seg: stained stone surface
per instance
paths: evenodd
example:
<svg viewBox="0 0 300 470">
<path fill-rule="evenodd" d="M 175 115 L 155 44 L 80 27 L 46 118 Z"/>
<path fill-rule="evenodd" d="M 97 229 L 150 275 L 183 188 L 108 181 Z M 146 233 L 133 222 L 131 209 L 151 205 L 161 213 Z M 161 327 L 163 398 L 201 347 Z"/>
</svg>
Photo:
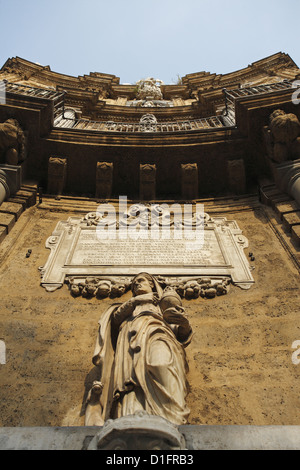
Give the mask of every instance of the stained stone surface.
<svg viewBox="0 0 300 470">
<path fill-rule="evenodd" d="M 299 425 L 299 386 L 300 366 L 292 363 L 292 343 L 300 338 L 299 297 L 300 282 L 298 270 L 275 229 L 263 205 L 245 201 L 222 206 L 211 203 L 206 212 L 215 215 L 219 212 L 229 220 L 235 220 L 250 244 L 244 252 L 252 267 L 251 273 L 255 281 L 249 290 L 232 285 L 227 295 L 213 298 L 183 299 L 183 305 L 194 332 L 192 341 L 186 351 L 189 368 L 187 375 L 189 390 L 187 401 L 190 411 L 188 425 Z M 84 404 L 91 385 L 97 377 L 96 370 L 91 361 L 94 350 L 98 320 L 113 302 L 123 302 L 132 296 L 129 291 L 119 299 L 72 297 L 66 286 L 49 293 L 40 285 L 40 267 L 45 265 L 50 255 L 44 244 L 59 222 L 71 216 L 78 217 L 78 212 L 63 214 L 62 209 L 70 205 L 53 199 L 39 207 L 32 207 L 23 212 L 16 224 L 0 245 L 1 316 L 0 321 L 1 339 L 6 343 L 6 364 L 0 366 L 1 381 L 0 396 L 0 423 L 2 427 L 67 426 L 82 426 L 84 422 Z M 76 208 L 84 216 L 88 211 L 85 201 L 77 203 Z M 33 250 L 29 258 L 25 257 L 29 249 Z M 254 253 L 255 260 L 251 261 L 248 255 Z"/>
<path fill-rule="evenodd" d="M 0 242 L 4 239 L 7 233 L 7 230 L 5 226 L 0 226 Z"/>
<path fill-rule="evenodd" d="M 12 214 L 14 215 L 17 220 L 23 211 L 23 208 L 21 204 L 16 203 L 12 202 L 3 202 L 0 208 L 0 213 L 3 212 L 7 213 Z"/>
</svg>

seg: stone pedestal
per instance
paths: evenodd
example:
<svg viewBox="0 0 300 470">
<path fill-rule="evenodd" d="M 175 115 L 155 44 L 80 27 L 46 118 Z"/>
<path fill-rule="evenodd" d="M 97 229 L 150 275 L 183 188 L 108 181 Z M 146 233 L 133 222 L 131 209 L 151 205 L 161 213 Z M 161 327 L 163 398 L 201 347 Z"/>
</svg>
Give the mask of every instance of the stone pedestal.
<svg viewBox="0 0 300 470">
<path fill-rule="evenodd" d="M 154 200 L 156 196 L 156 164 L 140 164 L 140 196 L 141 200 Z"/>
<path fill-rule="evenodd" d="M 109 162 L 97 162 L 96 175 L 96 186 L 95 197 L 98 198 L 105 199 L 110 198 L 112 193 L 113 175 L 113 163 Z"/>
<path fill-rule="evenodd" d="M 67 159 L 58 157 L 50 157 L 48 163 L 48 183 L 47 192 L 50 194 L 60 195 L 63 193 L 65 185 L 67 173 Z"/>
<path fill-rule="evenodd" d="M 187 164 L 181 164 L 181 194 L 183 199 L 198 199 L 198 168 L 196 163 L 189 163 Z"/>
<path fill-rule="evenodd" d="M 114 420 L 108 420 L 101 429 L 94 437 L 91 441 L 87 450 L 182 450 L 186 449 L 184 436 L 179 431 L 177 426 L 158 416 L 149 415 L 142 411 L 134 415 L 127 416 Z"/>
</svg>

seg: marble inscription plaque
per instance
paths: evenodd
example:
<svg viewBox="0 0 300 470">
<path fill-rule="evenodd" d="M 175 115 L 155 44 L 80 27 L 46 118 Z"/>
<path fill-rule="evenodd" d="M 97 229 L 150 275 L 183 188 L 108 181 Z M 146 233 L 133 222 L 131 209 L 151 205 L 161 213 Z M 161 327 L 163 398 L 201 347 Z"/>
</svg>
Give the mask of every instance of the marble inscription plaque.
<svg viewBox="0 0 300 470">
<path fill-rule="evenodd" d="M 98 240 L 96 230 L 82 229 L 79 234 L 78 239 L 66 263 L 71 266 L 79 265 L 102 266 L 158 266 L 162 265 L 177 266 L 203 266 L 226 265 L 226 263 L 215 233 L 213 230 L 206 231 L 204 241 L 200 249 L 185 240 L 179 240 L 175 239 L 169 240 L 158 239 L 132 240 L 131 239 L 123 240 L 118 239 L 102 240 Z"/>
<path fill-rule="evenodd" d="M 51 250 L 49 257 L 45 265 L 40 268 L 42 278 L 41 283 L 48 291 L 52 291 L 62 286 L 66 277 L 111 276 L 133 276 L 142 271 L 146 271 L 153 275 L 172 276 L 230 276 L 233 283 L 243 288 L 249 288 L 254 282 L 248 261 L 243 250 L 248 246 L 248 242 L 237 225 L 235 221 L 220 217 L 211 218 L 206 213 L 204 228 L 204 238 L 197 243 L 186 239 L 177 239 L 171 230 L 171 239 L 151 238 L 150 231 L 148 238 L 144 239 L 121 238 L 117 236 L 104 240 L 97 236 L 97 219 L 90 214 L 82 218 L 72 216 L 66 221 L 59 222 L 55 230 L 47 240 L 46 247 Z"/>
</svg>

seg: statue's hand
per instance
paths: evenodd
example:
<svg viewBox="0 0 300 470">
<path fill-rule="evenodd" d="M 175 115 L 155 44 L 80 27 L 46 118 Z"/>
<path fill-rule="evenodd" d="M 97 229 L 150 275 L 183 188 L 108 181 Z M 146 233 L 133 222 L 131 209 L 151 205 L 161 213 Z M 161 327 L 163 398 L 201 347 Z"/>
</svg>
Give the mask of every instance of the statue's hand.
<svg viewBox="0 0 300 470">
<path fill-rule="evenodd" d="M 135 305 L 139 304 L 151 302 L 152 303 L 155 305 L 157 305 L 159 301 L 159 298 L 157 294 L 152 292 L 150 292 L 150 293 L 138 295 L 132 298 L 131 300 Z"/>
</svg>

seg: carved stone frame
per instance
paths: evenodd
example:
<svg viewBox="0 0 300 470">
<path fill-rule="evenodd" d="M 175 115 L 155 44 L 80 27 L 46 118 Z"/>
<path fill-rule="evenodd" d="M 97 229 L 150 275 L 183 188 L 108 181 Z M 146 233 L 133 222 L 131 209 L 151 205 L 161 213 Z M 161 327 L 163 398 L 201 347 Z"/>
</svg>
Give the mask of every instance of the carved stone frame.
<svg viewBox="0 0 300 470">
<path fill-rule="evenodd" d="M 79 264 L 72 264 L 72 259 L 77 247 L 78 240 L 83 230 L 96 240 L 97 215 L 91 212 L 84 217 L 69 217 L 67 221 L 60 221 L 51 235 L 46 242 L 46 248 L 50 249 L 50 254 L 45 265 L 40 268 L 41 276 L 41 285 L 50 292 L 62 287 L 68 278 L 102 277 L 106 279 L 119 277 L 129 280 L 139 272 L 146 271 L 153 275 L 188 279 L 202 276 L 220 278 L 229 277 L 233 284 L 248 290 L 254 282 L 249 263 L 244 253 L 244 249 L 248 247 L 248 241 L 234 220 L 228 220 L 224 217 L 210 217 L 205 213 L 204 234 L 215 237 L 224 262 L 215 264 L 190 265 L 158 264 L 154 265 L 144 264 L 131 264 L 125 263 L 106 265 L 97 264 L 93 265 Z"/>
</svg>

